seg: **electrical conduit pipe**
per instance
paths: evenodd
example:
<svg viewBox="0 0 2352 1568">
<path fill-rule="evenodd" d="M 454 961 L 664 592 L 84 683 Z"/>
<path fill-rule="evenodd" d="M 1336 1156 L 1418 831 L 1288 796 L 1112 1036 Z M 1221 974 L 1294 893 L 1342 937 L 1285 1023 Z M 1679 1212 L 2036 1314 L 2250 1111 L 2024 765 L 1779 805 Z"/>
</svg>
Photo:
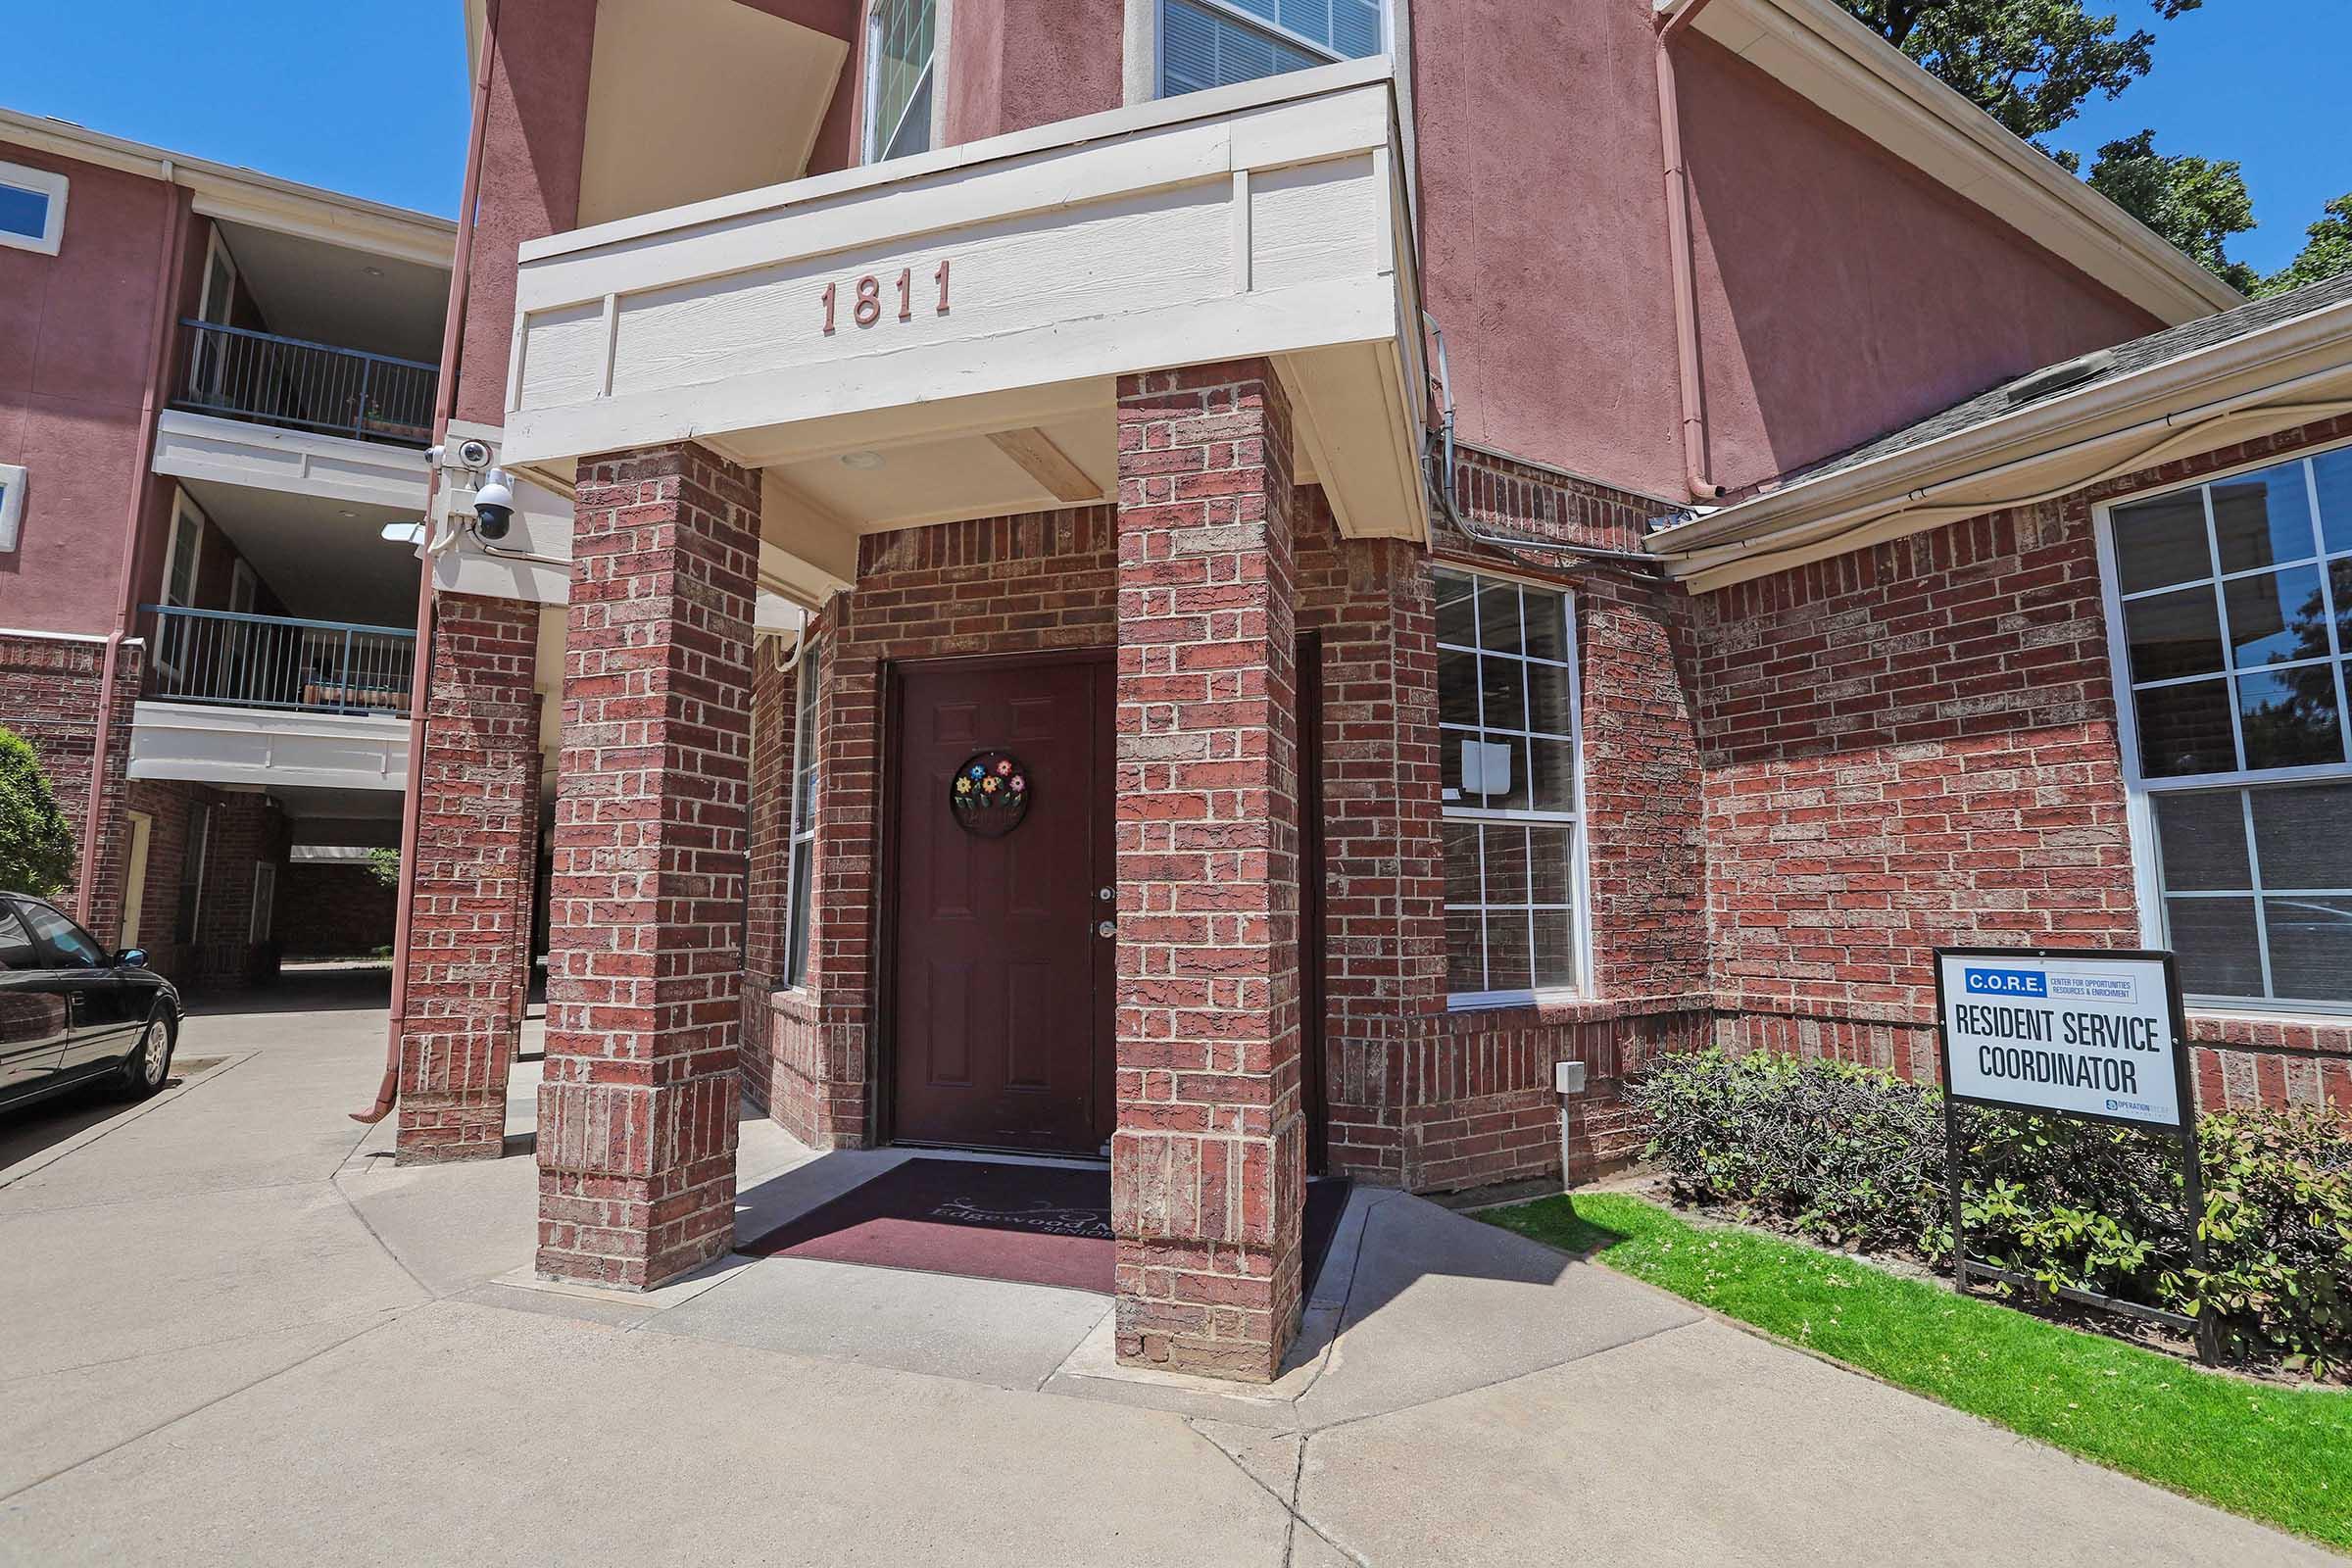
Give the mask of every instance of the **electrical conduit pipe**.
<svg viewBox="0 0 2352 1568">
<path fill-rule="evenodd" d="M 1657 28 L 1655 57 L 1674 309 L 1687 488 L 1695 499 L 1712 502 L 1725 494 L 1725 487 L 1712 480 L 1701 369 L 1693 238 L 1687 167 L 1671 45 L 1707 6 L 1710 0 L 1690 0 L 1678 10 L 1664 16 Z"/>
</svg>

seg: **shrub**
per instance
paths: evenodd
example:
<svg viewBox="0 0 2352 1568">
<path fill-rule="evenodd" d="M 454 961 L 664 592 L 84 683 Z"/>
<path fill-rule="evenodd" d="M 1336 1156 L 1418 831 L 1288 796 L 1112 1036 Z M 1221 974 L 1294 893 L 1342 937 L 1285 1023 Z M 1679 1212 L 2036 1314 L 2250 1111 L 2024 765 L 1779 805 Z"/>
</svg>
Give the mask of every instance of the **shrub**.
<svg viewBox="0 0 2352 1568">
<path fill-rule="evenodd" d="M 0 889 L 53 898 L 66 884 L 73 871 L 74 848 L 72 832 L 59 808 L 32 747 L 11 730 L 0 726 Z"/>
<path fill-rule="evenodd" d="M 2352 1131 L 2320 1112 L 2211 1114 L 2198 1122 L 2206 1267 L 2193 1267 L 2178 1146 L 2160 1133 L 1962 1106 L 1965 1212 L 1972 1255 L 2034 1279 L 2047 1297 L 2063 1286 L 2210 1318 L 2235 1352 L 2324 1374 L 2352 1365 Z M 1628 1095 L 1655 1123 L 1648 1155 L 1663 1163 L 1677 1201 L 1732 1204 L 1749 1217 L 1838 1246 L 1901 1253 L 1946 1267 L 1952 1250 L 1944 1183 L 1943 1101 L 1939 1091 L 1851 1064 L 1760 1053 L 1736 1058 L 1718 1050 L 1662 1058 Z"/>
</svg>

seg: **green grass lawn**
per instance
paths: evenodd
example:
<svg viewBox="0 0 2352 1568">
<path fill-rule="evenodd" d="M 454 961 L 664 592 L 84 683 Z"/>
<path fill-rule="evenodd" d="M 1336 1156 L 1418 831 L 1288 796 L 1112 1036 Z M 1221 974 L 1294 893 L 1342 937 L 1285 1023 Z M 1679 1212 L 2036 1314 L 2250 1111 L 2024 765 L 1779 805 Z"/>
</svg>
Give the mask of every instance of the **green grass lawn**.
<svg viewBox="0 0 2352 1568">
<path fill-rule="evenodd" d="M 2352 1393 L 2266 1386 L 2204 1371 L 2146 1350 L 2033 1317 L 1986 1299 L 1960 1298 L 1942 1286 L 1891 1275 L 1850 1259 L 1737 1227 L 1694 1225 L 1667 1208 L 1628 1195 L 1554 1197 L 1479 1214 L 1483 1220 L 1575 1252 L 1912 1391 L 2149 1482 L 2341 1548 L 2352 1548 Z"/>
</svg>

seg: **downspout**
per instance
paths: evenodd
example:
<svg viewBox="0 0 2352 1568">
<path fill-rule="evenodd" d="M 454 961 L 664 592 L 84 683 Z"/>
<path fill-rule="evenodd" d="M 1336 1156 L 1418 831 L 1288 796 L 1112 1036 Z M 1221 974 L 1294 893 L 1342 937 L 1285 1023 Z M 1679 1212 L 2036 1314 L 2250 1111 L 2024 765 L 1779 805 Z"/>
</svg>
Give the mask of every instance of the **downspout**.
<svg viewBox="0 0 2352 1568">
<path fill-rule="evenodd" d="M 438 462 L 429 471 L 416 620 L 416 646 L 412 664 L 410 750 L 404 798 L 386 1062 L 375 1101 L 368 1110 L 350 1117 L 368 1126 L 380 1122 L 396 1104 L 404 1025 L 411 926 L 420 816 L 420 800 L 434 632 L 432 509 L 442 478 Z M 493 62 L 497 51 L 500 0 L 487 0 L 481 59 L 473 88 L 470 126 L 440 365 L 432 433 L 434 449 L 443 446 L 452 417 L 461 357 Z"/>
<path fill-rule="evenodd" d="M 1708 435 L 1702 384 L 1693 237 L 1690 218 L 1690 187 L 1671 45 L 1708 4 L 1710 0 L 1690 0 L 1658 25 L 1655 58 L 1677 348 L 1686 484 L 1692 498 L 1712 502 L 1726 493 L 1711 477 Z"/>
<path fill-rule="evenodd" d="M 180 287 L 185 213 L 179 198 L 173 162 L 166 157 L 159 172 L 168 198 L 157 273 L 160 283 L 151 320 L 151 367 L 143 396 L 136 448 L 139 474 L 131 489 L 124 529 L 114 624 L 105 646 L 90 779 L 86 796 L 76 885 L 75 917 L 87 926 L 94 899 L 107 762 L 111 746 L 113 710 L 120 671 L 121 649 L 132 622 L 136 560 L 146 508 L 154 492 L 153 449 L 158 419 L 158 389 L 170 372 L 171 327 Z"/>
</svg>

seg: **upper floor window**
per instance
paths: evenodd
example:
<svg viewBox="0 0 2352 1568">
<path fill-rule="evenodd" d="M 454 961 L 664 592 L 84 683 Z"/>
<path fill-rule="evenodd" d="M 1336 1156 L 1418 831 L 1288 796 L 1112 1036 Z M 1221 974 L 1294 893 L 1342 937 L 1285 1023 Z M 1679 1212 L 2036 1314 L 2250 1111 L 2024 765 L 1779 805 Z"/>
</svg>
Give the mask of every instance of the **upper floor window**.
<svg viewBox="0 0 2352 1568">
<path fill-rule="evenodd" d="M 2104 514 L 2102 534 L 2127 780 L 2132 792 L 2145 936 L 2177 953 L 2184 992 L 2202 1002 L 2335 1011 L 2352 1009 L 2352 447 L 2114 506 Z"/>
<path fill-rule="evenodd" d="M 0 245 L 56 256 L 60 248 L 69 182 L 64 175 L 0 161 Z"/>
<path fill-rule="evenodd" d="M 0 553 L 12 552 L 17 548 L 24 505 L 26 470 L 23 466 L 0 464 Z"/>
<path fill-rule="evenodd" d="M 1448 993 L 1455 1005 L 1503 1004 L 1575 991 L 1581 983 L 1585 943 L 1580 920 L 1583 853 L 1578 757 L 1578 709 L 1572 602 L 1566 594 L 1493 577 L 1442 570 L 1436 576 Z"/>
<path fill-rule="evenodd" d="M 1161 0 L 1161 95 L 1168 96 L 1245 81 L 1341 60 L 1376 56 L 1386 47 L 1384 0 Z"/>
<path fill-rule="evenodd" d="M 873 0 L 868 17 L 868 69 L 866 100 L 865 159 L 870 164 L 930 149 L 936 0 Z"/>
</svg>

